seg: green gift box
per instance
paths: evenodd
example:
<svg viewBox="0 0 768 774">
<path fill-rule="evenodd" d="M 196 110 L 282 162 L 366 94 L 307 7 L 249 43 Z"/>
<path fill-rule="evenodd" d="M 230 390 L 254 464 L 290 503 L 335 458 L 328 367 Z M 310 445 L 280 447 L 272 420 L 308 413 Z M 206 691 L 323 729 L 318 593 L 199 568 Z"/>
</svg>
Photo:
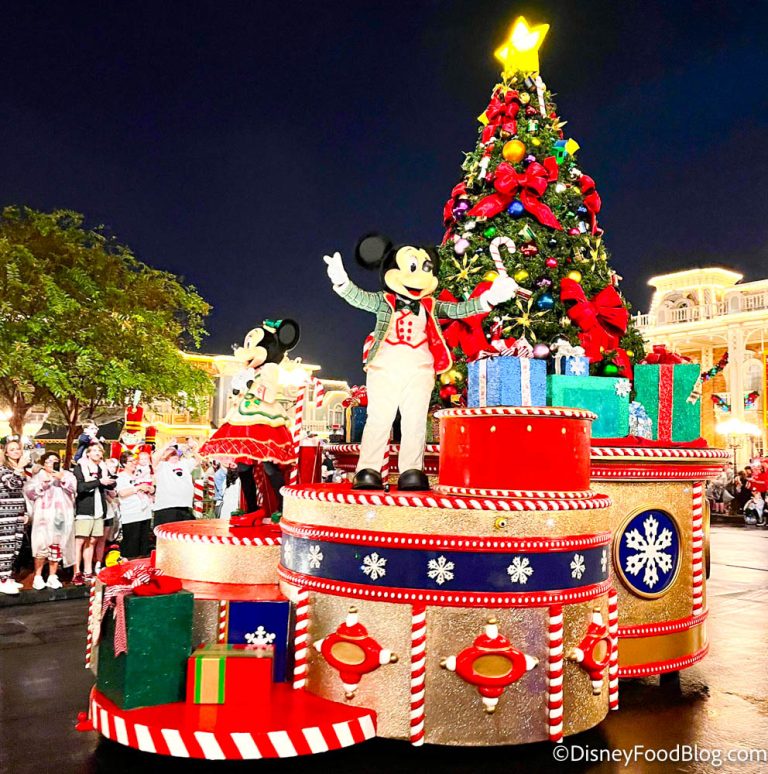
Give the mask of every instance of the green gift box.
<svg viewBox="0 0 768 774">
<path fill-rule="evenodd" d="M 192 649 L 193 594 L 186 590 L 177 593 L 153 596 L 128 595 L 124 598 L 128 651 L 117 656 L 114 649 L 115 621 L 112 609 L 105 611 L 102 622 L 98 662 L 97 689 L 123 710 L 182 701 L 185 697 L 187 661 Z"/>
<path fill-rule="evenodd" d="M 631 388 L 629 380 L 622 378 L 595 376 L 547 375 L 547 405 L 585 409 L 594 412 L 598 418 L 592 423 L 591 434 L 593 438 L 625 438 L 629 432 L 629 395 Z"/>
<path fill-rule="evenodd" d="M 701 403 L 699 394 L 694 389 L 700 375 L 700 365 L 694 363 L 668 364 L 640 364 L 634 368 L 634 379 L 636 394 L 636 400 L 643 404 L 652 422 L 653 430 L 653 439 L 665 442 L 687 442 L 697 440 L 701 434 Z"/>
</svg>

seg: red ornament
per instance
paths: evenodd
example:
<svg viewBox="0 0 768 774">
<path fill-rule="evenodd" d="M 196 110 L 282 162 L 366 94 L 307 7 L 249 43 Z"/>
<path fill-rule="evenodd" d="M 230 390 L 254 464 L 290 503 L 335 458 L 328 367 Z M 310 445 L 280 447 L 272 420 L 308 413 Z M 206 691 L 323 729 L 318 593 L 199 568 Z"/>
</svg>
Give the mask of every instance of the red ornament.
<svg viewBox="0 0 768 774">
<path fill-rule="evenodd" d="M 605 672 L 610 660 L 611 650 L 611 644 L 607 626 L 603 622 L 602 616 L 599 610 L 594 610 L 591 622 L 584 637 L 577 647 L 570 652 L 569 659 L 579 664 L 588 674 L 592 682 L 593 694 L 597 695 L 601 693 Z"/>
<path fill-rule="evenodd" d="M 525 109 L 525 115 L 529 117 L 536 116 L 539 112 L 538 108 L 535 107 L 529 104 Z"/>
<path fill-rule="evenodd" d="M 444 668 L 454 672 L 466 682 L 477 687 L 487 713 L 493 713 L 504 690 L 519 679 L 538 664 L 538 659 L 523 653 L 512 646 L 509 640 L 499 633 L 496 618 L 490 618 L 482 634 L 475 639 L 473 645 L 466 648 L 457 655 L 442 660 L 441 664 Z"/>
<path fill-rule="evenodd" d="M 548 268 L 553 269 L 557 267 L 558 265 L 558 261 L 555 257 L 550 257 L 545 260 L 545 266 Z"/>
<path fill-rule="evenodd" d="M 533 243 L 526 243 L 520 247 L 520 252 L 526 257 L 531 257 L 538 254 L 539 251 L 537 246 Z"/>
<path fill-rule="evenodd" d="M 570 236 L 577 236 L 580 234 L 579 229 L 575 227 L 572 227 L 567 230 L 567 234 Z"/>
<path fill-rule="evenodd" d="M 356 608 L 351 606 L 345 621 L 337 627 L 336 631 L 313 643 L 314 647 L 323 657 L 328 664 L 338 671 L 345 691 L 345 696 L 348 700 L 353 697 L 362 676 L 376 670 L 383 665 L 396 662 L 398 657 L 387 649 L 383 648 L 374 638 L 370 637 L 367 630 L 359 621 Z"/>
<path fill-rule="evenodd" d="M 443 401 L 450 402 L 452 396 L 457 395 L 459 391 L 457 387 L 453 384 L 449 384 L 442 387 L 439 392 L 440 397 Z"/>
</svg>

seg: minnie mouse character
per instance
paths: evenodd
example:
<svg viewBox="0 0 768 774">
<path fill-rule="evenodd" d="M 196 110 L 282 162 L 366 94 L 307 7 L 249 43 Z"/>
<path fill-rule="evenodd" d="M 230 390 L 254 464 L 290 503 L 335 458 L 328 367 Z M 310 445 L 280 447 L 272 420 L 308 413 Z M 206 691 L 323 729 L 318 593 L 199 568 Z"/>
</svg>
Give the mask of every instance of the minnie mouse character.
<svg viewBox="0 0 768 774">
<path fill-rule="evenodd" d="M 376 314 L 376 327 L 367 339 L 364 349 L 364 361 L 367 374 L 368 418 L 363 432 L 359 461 L 353 483 L 353 489 L 383 489 L 381 467 L 391 428 L 399 409 L 401 416 L 402 439 L 400 448 L 398 489 L 405 491 L 422 491 L 430 489 L 423 465 L 427 413 L 436 375 L 449 370 L 452 364 L 451 352 L 442 334 L 438 318 L 461 319 L 488 312 L 490 308 L 513 297 L 519 286 L 507 276 L 499 276 L 489 289 L 477 298 L 458 303 L 439 301 L 432 297 L 438 285 L 439 257 L 433 246 L 405 245 L 394 246 L 384 235 L 372 234 L 362 238 L 356 246 L 356 260 L 366 269 L 379 269 L 383 291 L 373 292 L 362 290 L 350 280 L 344 268 L 340 253 L 324 257 L 334 289 L 348 304 Z"/>
<path fill-rule="evenodd" d="M 279 491 L 283 484 L 283 474 L 278 466 L 295 464 L 292 439 L 287 427 L 288 421 L 285 405 L 291 400 L 282 394 L 279 382 L 279 365 L 287 353 L 297 345 L 300 335 L 298 323 L 289 319 L 276 321 L 266 320 L 262 325 L 249 331 L 245 338 L 243 346 L 236 349 L 234 356 L 245 367 L 233 380 L 233 393 L 240 398 L 227 415 L 223 424 L 201 448 L 201 455 L 215 457 L 226 462 L 234 461 L 238 466 L 238 474 L 249 515 L 258 511 L 258 494 L 254 474 L 261 478 L 262 465 L 271 486 L 262 481 L 263 517 L 280 508 Z M 255 522 L 255 518 L 249 518 L 248 522 Z"/>
</svg>

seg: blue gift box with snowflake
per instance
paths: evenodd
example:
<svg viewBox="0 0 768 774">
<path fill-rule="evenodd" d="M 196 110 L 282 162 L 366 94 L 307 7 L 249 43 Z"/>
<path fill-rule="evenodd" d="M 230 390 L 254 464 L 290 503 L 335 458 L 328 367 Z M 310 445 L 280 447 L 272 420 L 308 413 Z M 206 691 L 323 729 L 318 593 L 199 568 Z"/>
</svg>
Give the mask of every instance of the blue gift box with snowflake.
<svg viewBox="0 0 768 774">
<path fill-rule="evenodd" d="M 528 357 L 504 356 L 484 358 L 468 363 L 468 386 L 467 403 L 469 407 L 502 406 L 546 406 L 546 362 Z"/>
<path fill-rule="evenodd" d="M 273 600 L 241 601 L 228 602 L 227 631 L 226 635 L 228 644 L 259 645 L 270 645 L 274 647 L 274 668 L 273 675 L 275 682 L 285 682 L 288 668 L 288 637 L 290 621 L 290 602 L 286 599 L 275 599 Z"/>
<path fill-rule="evenodd" d="M 629 434 L 629 397 L 631 390 L 629 379 L 597 376 L 548 375 L 547 380 L 547 404 L 552 406 L 578 408 L 588 410 L 597 414 L 597 418 L 592 424 L 591 433 L 593 438 L 623 438 Z"/>
<path fill-rule="evenodd" d="M 589 359 L 585 354 L 584 347 L 571 345 L 566 339 L 558 339 L 552 347 L 554 357 L 551 362 L 551 372 L 558 375 L 577 376 L 589 376 Z"/>
</svg>

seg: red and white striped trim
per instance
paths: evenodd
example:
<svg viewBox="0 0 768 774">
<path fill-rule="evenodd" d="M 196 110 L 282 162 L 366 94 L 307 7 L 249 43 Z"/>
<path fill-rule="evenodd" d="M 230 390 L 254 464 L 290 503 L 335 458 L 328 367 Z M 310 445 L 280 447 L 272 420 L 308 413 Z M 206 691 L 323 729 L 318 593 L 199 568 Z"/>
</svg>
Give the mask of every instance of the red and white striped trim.
<svg viewBox="0 0 768 774">
<path fill-rule="evenodd" d="M 347 443 L 343 444 L 327 444 L 323 446 L 325 450 L 332 454 L 359 454 L 360 448 L 360 443 Z M 439 444 L 425 444 L 425 456 L 439 455 Z M 397 456 L 399 453 L 399 444 L 389 444 L 388 449 L 391 456 Z"/>
<path fill-rule="evenodd" d="M 620 638 L 639 638 L 670 634 L 688 630 L 704 623 L 709 611 L 705 611 L 699 615 L 676 620 L 656 623 L 630 625 L 626 626 L 620 626 L 618 630 Z"/>
<path fill-rule="evenodd" d="M 720 449 L 696 448 L 665 448 L 628 446 L 624 447 L 610 447 L 592 446 L 591 455 L 593 459 L 637 457 L 650 458 L 703 460 L 726 459 L 730 458 L 730 453 Z"/>
<path fill-rule="evenodd" d="M 381 470 L 381 475 L 382 481 L 386 484 L 388 481 L 390 473 L 390 449 L 388 445 L 384 451 L 383 463 Z"/>
<path fill-rule="evenodd" d="M 85 653 L 85 661 L 84 665 L 87 670 L 91 667 L 95 622 L 94 618 L 95 614 L 96 577 L 90 580 L 89 599 L 87 619 L 87 629 Z"/>
<path fill-rule="evenodd" d="M 693 654 L 668 661 L 657 662 L 635 666 L 629 666 L 619 667 L 618 674 L 620 678 L 642 677 L 680 670 L 691 666 L 699 662 L 707 655 L 709 648 L 709 643 L 704 648 Z"/>
<path fill-rule="evenodd" d="M 297 593 L 295 613 L 296 617 L 294 633 L 294 659 L 293 688 L 298 690 L 305 688 L 308 672 L 308 648 L 309 636 L 308 632 L 309 618 L 309 592 L 303 588 L 299 588 Z"/>
<path fill-rule="evenodd" d="M 680 467 L 670 467 L 674 461 L 669 460 L 664 466 L 641 464 L 628 465 L 624 464 L 607 466 L 605 461 L 593 463 L 591 477 L 593 481 L 612 480 L 646 480 L 650 481 L 691 480 L 713 477 L 721 472 L 722 465 L 708 466 L 701 464 L 692 465 L 687 463 Z"/>
<path fill-rule="evenodd" d="M 439 494 L 453 495 L 523 499 L 585 499 L 595 496 L 591 490 L 520 490 L 488 489 L 442 485 L 436 485 L 433 490 Z"/>
<path fill-rule="evenodd" d="M 439 418 L 468 418 L 486 416 L 507 416 L 561 418 L 595 420 L 597 415 L 587 410 L 561 407 L 516 407 L 496 406 L 492 407 L 462 408 L 444 409 L 436 412 L 435 416 Z"/>
<path fill-rule="evenodd" d="M 459 592 L 425 591 L 393 587 L 377 588 L 346 582 L 333 581 L 297 573 L 278 565 L 278 576 L 291 585 L 338 596 L 344 596 L 399 604 L 426 603 L 437 606 L 448 607 L 486 607 L 490 606 L 511 607 L 539 607 L 554 604 L 570 604 L 588 601 L 606 593 L 610 587 L 609 578 L 597 584 L 566 591 L 548 591 L 525 593 Z"/>
<path fill-rule="evenodd" d="M 303 425 L 303 416 L 306 400 L 306 384 L 301 384 L 298 389 L 294 412 L 292 437 L 294 456 L 298 461 L 300 449 L 301 434 Z M 294 486 L 298 481 L 298 475 L 299 467 L 298 462 L 291 468 L 289 476 L 289 483 Z"/>
<path fill-rule="evenodd" d="M 220 600 L 219 604 L 217 630 L 217 642 L 222 644 L 227 642 L 229 617 L 229 604 L 227 600 Z"/>
<path fill-rule="evenodd" d="M 561 743 L 563 739 L 563 610 L 561 605 L 554 605 L 549 608 L 548 623 L 547 698 L 548 716 L 548 730 L 549 740 L 554 743 Z"/>
<path fill-rule="evenodd" d="M 609 685 L 609 710 L 618 710 L 619 706 L 619 654 L 618 649 L 619 637 L 618 614 L 618 595 L 616 589 L 612 586 L 609 591 L 608 598 L 608 630 L 610 641 L 610 654 L 608 671 Z"/>
<path fill-rule="evenodd" d="M 203 504 L 205 491 L 205 482 L 202 477 L 194 480 L 193 485 L 193 510 L 198 517 L 202 516 L 203 512 Z"/>
<path fill-rule="evenodd" d="M 158 539 L 189 543 L 242 546 L 272 546 L 281 545 L 281 536 L 249 537 L 238 537 L 234 535 L 221 535 L 203 534 L 192 532 L 183 532 L 176 529 L 170 530 L 163 526 L 157 526 L 154 533 Z"/>
<path fill-rule="evenodd" d="M 595 493 L 589 499 L 575 500 L 547 499 L 518 499 L 463 498 L 433 494 L 390 494 L 348 490 L 336 491 L 331 488 L 321 490 L 285 487 L 281 490 L 284 497 L 303 500 L 339 504 L 385 506 L 395 506 L 512 512 L 517 511 L 558 511 L 589 510 L 607 508 L 612 504 L 609 496 Z"/>
<path fill-rule="evenodd" d="M 693 484 L 692 489 L 692 595 L 693 599 L 692 608 L 692 613 L 694 617 L 702 614 L 704 610 L 704 575 L 703 552 L 704 539 L 703 524 L 703 483 L 699 481 Z"/>
<path fill-rule="evenodd" d="M 426 607 L 422 605 L 414 605 L 412 609 L 411 654 L 411 695 L 410 718 L 410 741 L 415 746 L 420 746 L 424 744 L 425 706 L 426 645 Z"/>
<path fill-rule="evenodd" d="M 612 532 L 552 538 L 508 538 L 448 536 L 442 535 L 374 532 L 333 528 L 299 524 L 282 519 L 281 524 L 284 533 L 297 538 L 347 544 L 358 543 L 392 547 L 421 548 L 440 550 L 499 552 L 514 551 L 518 552 L 541 553 L 588 549 L 610 544 L 612 537 Z"/>
<path fill-rule="evenodd" d="M 323 721 L 322 707 L 314 707 L 317 725 L 287 730 L 261 731 L 252 732 L 223 730 L 218 722 L 214 730 L 198 730 L 187 725 L 184 704 L 163 706 L 170 708 L 182 708 L 176 710 L 173 725 L 152 725 L 136 722 L 136 712 L 146 717 L 146 710 L 123 711 L 104 698 L 94 689 L 91 694 L 89 717 L 95 730 L 107 738 L 126 746 L 146 752 L 177 757 L 217 760 L 235 760 L 269 758 L 285 758 L 331 751 L 357 744 L 376 736 L 375 712 L 361 709 L 358 717 L 338 722 Z M 333 702 L 322 702 L 333 707 Z"/>
</svg>

